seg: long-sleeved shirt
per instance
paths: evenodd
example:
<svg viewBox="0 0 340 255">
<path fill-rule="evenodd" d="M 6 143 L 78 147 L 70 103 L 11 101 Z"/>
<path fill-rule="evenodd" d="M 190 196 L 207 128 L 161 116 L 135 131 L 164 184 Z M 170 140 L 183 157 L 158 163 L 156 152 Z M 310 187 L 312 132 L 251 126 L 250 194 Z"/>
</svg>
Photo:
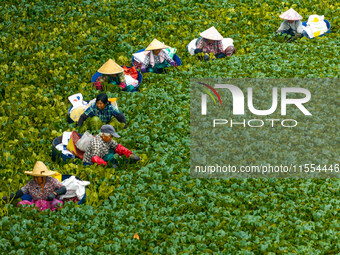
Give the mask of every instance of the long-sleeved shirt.
<svg viewBox="0 0 340 255">
<path fill-rule="evenodd" d="M 291 23 L 290 24 L 288 20 L 284 20 L 281 24 L 277 32 L 281 32 L 289 30 L 291 28 L 295 34 L 297 33 L 301 34 L 303 33 L 303 29 L 302 22 L 299 20 L 295 21 Z"/>
<path fill-rule="evenodd" d="M 128 158 L 133 153 L 129 150 L 120 144 L 119 145 L 116 141 L 112 140 L 108 143 L 105 142 L 102 138 L 101 134 L 97 134 L 94 138 L 90 143 L 86 149 L 86 151 L 83 158 L 83 161 L 87 163 L 91 163 L 93 157 L 98 156 L 101 158 L 105 157 L 110 151 L 110 149 L 113 149 L 115 153 L 116 153 L 121 156 L 124 155 Z"/>
<path fill-rule="evenodd" d="M 83 122 L 89 117 L 93 117 L 95 116 L 99 117 L 102 122 L 110 122 L 112 117 L 115 117 L 120 123 L 124 123 L 126 129 L 126 120 L 124 115 L 110 103 L 107 103 L 106 107 L 102 110 L 99 110 L 95 103 L 92 105 L 87 109 L 85 111 L 80 117 L 78 121 L 78 126 L 82 126 Z"/>
<path fill-rule="evenodd" d="M 165 60 L 166 62 L 171 63 L 173 60 L 163 49 L 158 55 L 154 54 L 154 64 L 159 64 L 165 62 L 163 61 Z M 144 60 L 143 65 L 147 67 L 150 65 L 150 54 L 152 53 L 150 53 L 146 55 Z M 161 56 L 165 59 L 162 61 L 160 56 Z"/>
<path fill-rule="evenodd" d="M 212 53 L 216 54 L 224 52 L 223 51 L 223 46 L 221 41 L 220 40 L 216 41 L 210 41 L 210 42 L 206 39 L 201 37 L 197 43 L 196 47 L 197 49 L 201 49 L 204 53 Z"/>
<path fill-rule="evenodd" d="M 107 154 L 108 154 L 110 149 L 116 149 L 118 145 L 118 143 L 112 139 L 109 143 L 104 142 L 101 135 L 99 134 L 94 137 L 94 138 L 90 143 L 87 148 L 83 158 L 83 161 L 87 163 L 91 163 L 91 161 L 92 157 L 97 156 L 98 156 L 101 158 L 102 158 Z"/>
<path fill-rule="evenodd" d="M 21 188 L 22 193 L 31 195 L 32 199 L 35 200 L 44 199 L 42 200 L 47 200 L 48 196 L 48 195 L 64 186 L 56 179 L 48 176 L 47 178 L 46 176 L 46 182 L 44 186 L 44 190 L 42 190 L 38 184 L 33 180 L 32 180 L 25 185 L 25 186 Z"/>
<path fill-rule="evenodd" d="M 107 103 L 106 107 L 102 110 L 99 110 L 95 103 L 85 110 L 84 114 L 88 117 L 92 117 L 96 116 L 100 118 L 101 121 L 105 122 L 109 122 L 113 116 L 116 117 L 120 114 L 120 111 L 115 108 L 111 103 Z"/>
</svg>

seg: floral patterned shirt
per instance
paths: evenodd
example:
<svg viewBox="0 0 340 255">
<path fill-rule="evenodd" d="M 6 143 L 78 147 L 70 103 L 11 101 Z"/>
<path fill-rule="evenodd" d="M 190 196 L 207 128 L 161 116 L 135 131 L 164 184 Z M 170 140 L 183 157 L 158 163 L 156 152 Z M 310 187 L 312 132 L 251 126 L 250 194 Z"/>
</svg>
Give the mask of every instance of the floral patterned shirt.
<svg viewBox="0 0 340 255">
<path fill-rule="evenodd" d="M 47 200 L 48 196 L 49 195 L 53 192 L 59 189 L 64 186 L 58 181 L 58 180 L 52 177 L 47 176 L 46 178 L 46 182 L 43 191 L 40 187 L 34 180 L 29 181 L 25 186 L 21 188 L 22 192 L 25 194 L 29 194 L 32 198 L 32 199 L 36 201 L 40 199 Z"/>
<path fill-rule="evenodd" d="M 204 53 L 213 53 L 215 54 L 223 52 L 223 48 L 222 43 L 219 39 L 219 41 L 213 41 L 209 42 L 208 40 L 204 38 L 200 38 L 196 45 L 197 49 L 201 49 Z"/>
</svg>

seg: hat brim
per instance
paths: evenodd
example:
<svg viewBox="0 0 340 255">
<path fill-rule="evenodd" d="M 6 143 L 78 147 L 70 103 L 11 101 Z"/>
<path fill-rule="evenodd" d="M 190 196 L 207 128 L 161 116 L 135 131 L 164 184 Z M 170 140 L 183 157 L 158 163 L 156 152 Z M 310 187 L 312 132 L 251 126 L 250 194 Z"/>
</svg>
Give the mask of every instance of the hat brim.
<svg viewBox="0 0 340 255">
<path fill-rule="evenodd" d="M 290 9 L 289 10 L 285 12 L 278 16 L 282 19 L 285 20 L 290 20 L 295 21 L 304 19 L 303 18 L 303 17 L 293 9 L 292 8 Z"/>
<path fill-rule="evenodd" d="M 108 74 L 106 75 L 114 74 L 118 74 L 124 72 L 124 69 L 119 65 L 111 59 L 110 59 L 100 67 L 97 72 L 101 73 L 102 74 Z"/>
<path fill-rule="evenodd" d="M 146 48 L 145 51 L 155 50 L 159 50 L 168 48 L 170 47 L 165 45 L 163 46 L 151 46 Z"/>
<path fill-rule="evenodd" d="M 200 35 L 201 37 L 209 40 L 218 41 L 223 40 L 223 36 L 217 31 L 217 29 L 213 26 L 208 29 L 200 33 Z"/>
<path fill-rule="evenodd" d="M 203 36 L 200 34 L 201 37 L 205 39 L 216 41 L 224 40 L 223 39 L 222 35 L 221 37 L 214 37 L 204 36 L 203 34 Z"/>
<path fill-rule="evenodd" d="M 45 177 L 54 175 L 56 172 L 52 171 L 50 171 L 44 174 L 38 174 L 34 173 L 31 171 L 25 171 L 24 173 L 28 175 L 39 177 Z"/>
<path fill-rule="evenodd" d="M 302 18 L 292 18 L 280 17 L 281 19 L 285 20 L 289 20 L 296 21 L 304 19 Z"/>
<path fill-rule="evenodd" d="M 118 138 L 122 137 L 116 133 L 115 133 L 111 135 L 115 136 L 114 137 Z"/>
<path fill-rule="evenodd" d="M 119 71 L 105 72 L 101 72 L 98 70 L 97 72 L 101 74 L 104 74 L 109 75 L 122 73 L 125 71 L 123 70 L 124 71 Z"/>
</svg>

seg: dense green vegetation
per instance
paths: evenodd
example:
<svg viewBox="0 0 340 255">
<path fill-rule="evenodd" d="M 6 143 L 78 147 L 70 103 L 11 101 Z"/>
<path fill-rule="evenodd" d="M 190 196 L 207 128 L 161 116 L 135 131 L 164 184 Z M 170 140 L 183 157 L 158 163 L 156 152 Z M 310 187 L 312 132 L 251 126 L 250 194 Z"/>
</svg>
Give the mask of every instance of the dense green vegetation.
<svg viewBox="0 0 340 255">
<path fill-rule="evenodd" d="M 82 206 L 67 205 L 58 212 L 38 212 L 16 208 L 14 204 L 0 204 L 0 252 L 12 254 L 51 254 L 96 253 L 205 254 L 219 253 L 232 254 L 295 254 L 336 254 L 339 250 L 339 179 L 191 179 L 190 174 L 189 94 L 190 78 L 205 77 L 250 77 L 254 78 L 271 77 L 298 78 L 339 77 L 339 3 L 326 1 L 299 1 L 295 4 L 279 1 L 171 1 L 155 0 L 150 2 L 140 1 L 49 1 L 6 0 L 0 3 L 0 150 L 0 196 L 7 195 L 25 185 L 30 178 L 22 172 L 32 169 L 37 160 L 41 160 L 52 170 L 76 175 L 92 183 L 87 190 L 87 204 Z M 167 74 L 145 74 L 139 93 L 109 93 L 118 97 L 118 104 L 128 121 L 128 129 L 118 131 L 123 136 L 118 141 L 144 158 L 137 165 L 126 165 L 123 158 L 117 170 L 65 162 L 51 162 L 52 140 L 63 132 L 76 129 L 76 125 L 67 123 L 68 95 L 81 92 L 86 100 L 94 98 L 97 93 L 89 82 L 92 75 L 110 57 L 120 64 L 131 65 L 131 54 L 146 47 L 154 37 L 177 49 L 183 63 L 178 69 L 169 69 Z M 332 24 L 332 34 L 312 40 L 302 39 L 294 44 L 280 43 L 273 40 L 273 33 L 280 24 L 279 14 L 292 7 L 306 19 L 311 14 L 323 14 Z M 213 25 L 225 36 L 233 38 L 237 53 L 230 58 L 204 62 L 198 61 L 186 52 L 186 45 L 201 32 Z M 339 125 L 338 116 L 334 116 L 334 125 Z M 339 148 L 329 148 L 339 156 Z M 133 239 L 135 233 L 139 234 L 141 240 Z M 335 145 L 339 145 L 339 138 L 334 136 Z M 320 87 L 324 94 L 328 88 Z"/>
</svg>

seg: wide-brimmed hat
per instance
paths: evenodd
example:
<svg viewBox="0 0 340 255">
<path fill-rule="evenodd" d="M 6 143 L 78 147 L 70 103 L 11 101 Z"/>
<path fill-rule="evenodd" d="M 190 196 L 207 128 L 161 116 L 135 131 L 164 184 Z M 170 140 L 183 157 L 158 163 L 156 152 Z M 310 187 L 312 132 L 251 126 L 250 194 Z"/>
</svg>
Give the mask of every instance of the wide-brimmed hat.
<svg viewBox="0 0 340 255">
<path fill-rule="evenodd" d="M 168 46 L 156 39 L 154 39 L 148 46 L 145 50 L 146 51 L 155 50 L 169 48 L 169 46 Z"/>
<path fill-rule="evenodd" d="M 213 26 L 208 29 L 200 33 L 200 36 L 206 39 L 213 40 L 222 40 L 223 38 L 223 37 L 217 30 L 214 26 Z"/>
<path fill-rule="evenodd" d="M 281 19 L 288 20 L 300 20 L 304 18 L 292 8 L 283 13 L 279 16 Z"/>
<path fill-rule="evenodd" d="M 23 173 L 33 176 L 37 176 L 41 177 L 54 175 L 57 172 L 51 171 L 49 171 L 45 164 L 43 162 L 39 161 L 37 161 L 33 169 L 33 171 L 26 171 Z"/>
<path fill-rule="evenodd" d="M 125 70 L 123 68 L 116 63 L 111 59 L 110 59 L 98 69 L 98 72 L 104 74 L 116 74 L 121 73 Z"/>
</svg>

